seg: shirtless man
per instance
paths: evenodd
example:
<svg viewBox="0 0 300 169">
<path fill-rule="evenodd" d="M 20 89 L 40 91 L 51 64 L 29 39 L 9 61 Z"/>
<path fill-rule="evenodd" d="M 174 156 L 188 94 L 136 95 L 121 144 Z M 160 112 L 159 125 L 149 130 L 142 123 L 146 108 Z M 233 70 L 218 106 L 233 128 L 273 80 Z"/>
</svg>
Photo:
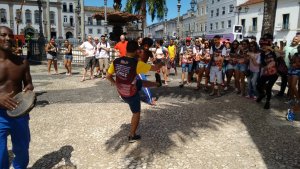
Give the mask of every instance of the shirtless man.
<svg viewBox="0 0 300 169">
<path fill-rule="evenodd" d="M 15 169 L 23 169 L 27 167 L 29 160 L 29 151 L 28 153 L 30 139 L 29 122 L 29 114 L 16 118 L 12 118 L 7 115 L 6 110 L 10 110 L 15 109 L 17 105 L 16 101 L 11 97 L 22 91 L 33 90 L 33 86 L 30 71 L 29 65 L 28 61 L 24 60 L 20 57 L 13 54 L 12 48 L 13 40 L 13 33 L 11 29 L 4 26 L 0 26 L 0 169 L 9 169 L 9 160 L 7 148 L 7 140 L 8 132 L 10 133 L 12 142 L 12 150 L 15 156 L 12 163 Z"/>
</svg>

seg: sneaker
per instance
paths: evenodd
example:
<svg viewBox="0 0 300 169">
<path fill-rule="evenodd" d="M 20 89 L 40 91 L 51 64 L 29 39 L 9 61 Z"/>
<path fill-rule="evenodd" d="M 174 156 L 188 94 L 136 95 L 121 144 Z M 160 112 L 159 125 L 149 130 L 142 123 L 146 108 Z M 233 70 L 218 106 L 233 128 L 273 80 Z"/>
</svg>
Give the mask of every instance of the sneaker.
<svg viewBox="0 0 300 169">
<path fill-rule="evenodd" d="M 155 73 L 155 77 L 157 84 L 158 82 L 158 87 L 162 86 L 162 84 L 161 77 L 159 73 Z"/>
<path fill-rule="evenodd" d="M 267 101 L 264 106 L 264 109 L 270 109 L 270 102 Z"/>
<path fill-rule="evenodd" d="M 290 109 L 288 109 L 288 111 L 286 115 L 286 119 L 289 121 L 294 121 L 295 117 L 295 116 L 294 112 Z"/>
<path fill-rule="evenodd" d="M 128 136 L 128 141 L 129 143 L 133 143 L 141 139 L 141 136 L 139 135 L 136 135 L 132 136 Z"/>
<path fill-rule="evenodd" d="M 261 95 L 256 99 L 256 103 L 257 101 L 258 103 L 262 101 L 261 100 L 265 97 L 264 93 L 263 95 Z"/>
<path fill-rule="evenodd" d="M 224 88 L 224 91 L 227 91 L 228 89 L 228 87 L 226 85 Z"/>
<path fill-rule="evenodd" d="M 290 100 L 286 103 L 291 106 L 295 105 L 295 100 L 293 99 Z"/>
<path fill-rule="evenodd" d="M 251 98 L 255 101 L 258 99 L 256 98 L 258 97 L 254 96 Z"/>
<path fill-rule="evenodd" d="M 283 97 L 284 95 L 284 93 L 280 92 L 275 95 L 278 97 Z"/>
<path fill-rule="evenodd" d="M 125 102 L 123 98 L 119 95 L 120 100 L 123 102 Z"/>
<path fill-rule="evenodd" d="M 246 99 L 251 99 L 253 97 L 249 95 L 248 95 L 244 97 L 248 98 Z"/>
</svg>

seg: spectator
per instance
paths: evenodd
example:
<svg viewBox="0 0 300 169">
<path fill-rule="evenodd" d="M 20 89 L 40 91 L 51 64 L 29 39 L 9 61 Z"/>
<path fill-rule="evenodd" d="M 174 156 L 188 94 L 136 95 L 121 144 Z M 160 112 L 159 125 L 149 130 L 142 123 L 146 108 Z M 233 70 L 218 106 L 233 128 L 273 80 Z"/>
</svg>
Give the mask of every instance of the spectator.
<svg viewBox="0 0 300 169">
<path fill-rule="evenodd" d="M 66 74 L 67 76 L 71 76 L 72 74 L 72 61 L 73 57 L 72 54 L 72 44 L 67 40 L 65 40 L 64 45 L 65 50 L 64 55 L 65 53 L 64 61 L 64 65 L 67 70 Z"/>
<path fill-rule="evenodd" d="M 122 57 L 126 56 L 127 53 L 126 48 L 128 41 L 125 40 L 125 35 L 121 35 L 120 37 L 120 41 L 116 44 L 114 48 L 118 54 L 118 57 Z"/>
<path fill-rule="evenodd" d="M 88 36 L 88 40 L 83 43 L 79 48 L 79 49 L 85 57 L 85 62 L 83 76 L 81 82 L 85 81 L 86 80 L 87 70 L 90 69 L 90 79 L 94 79 L 93 72 L 95 61 L 96 47 L 93 42 L 92 36 Z"/>
<path fill-rule="evenodd" d="M 97 45 L 97 49 L 99 52 L 99 63 L 100 73 L 102 73 L 102 78 L 103 80 L 106 76 L 106 73 L 108 69 L 109 65 L 109 56 L 110 46 L 109 42 L 107 42 L 104 35 L 102 35 L 101 38 L 101 42 Z"/>
<path fill-rule="evenodd" d="M 55 71 L 55 75 L 59 74 L 58 73 L 57 60 L 57 46 L 55 42 L 55 39 L 53 38 L 51 38 L 49 43 L 46 45 L 45 50 L 47 54 L 47 58 L 48 62 L 47 63 L 48 71 L 48 75 L 52 74 L 51 73 L 51 67 L 52 63 L 53 63 Z"/>
</svg>

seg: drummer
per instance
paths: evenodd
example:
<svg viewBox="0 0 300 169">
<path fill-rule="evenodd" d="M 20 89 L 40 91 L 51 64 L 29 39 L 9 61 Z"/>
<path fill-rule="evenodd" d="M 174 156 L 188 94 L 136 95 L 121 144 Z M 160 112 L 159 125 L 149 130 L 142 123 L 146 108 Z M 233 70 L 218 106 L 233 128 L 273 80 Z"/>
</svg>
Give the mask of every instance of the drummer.
<svg viewBox="0 0 300 169">
<path fill-rule="evenodd" d="M 33 90 L 33 86 L 28 61 L 21 58 L 13 54 L 12 46 L 13 42 L 13 33 L 11 29 L 5 26 L 0 26 L 0 93 L 0 169 L 9 169 L 9 158 L 7 148 L 7 136 L 9 132 L 11 135 L 12 145 L 13 149 L 12 150 L 14 154 L 14 158 L 12 162 L 13 168 L 20 169 L 27 168 L 29 160 L 29 144 L 30 140 L 29 121 L 29 115 L 25 115 L 20 117 L 14 118 L 9 117 L 5 111 L 10 110 L 17 108 L 17 103 L 12 97 L 18 93 L 24 91 L 29 90 Z"/>
</svg>

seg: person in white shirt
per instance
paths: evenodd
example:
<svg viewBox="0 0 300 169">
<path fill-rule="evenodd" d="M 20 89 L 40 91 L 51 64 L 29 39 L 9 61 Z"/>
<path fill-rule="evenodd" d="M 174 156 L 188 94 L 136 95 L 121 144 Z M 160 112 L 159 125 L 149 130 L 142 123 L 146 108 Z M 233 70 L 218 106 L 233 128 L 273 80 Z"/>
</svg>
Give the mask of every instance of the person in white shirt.
<svg viewBox="0 0 300 169">
<path fill-rule="evenodd" d="M 85 62 L 83 76 L 81 82 L 85 81 L 86 79 L 87 70 L 90 69 L 90 74 L 91 72 L 90 79 L 94 79 L 93 73 L 94 65 L 95 61 L 96 47 L 93 42 L 92 40 L 92 36 L 88 36 L 88 40 L 83 43 L 79 48 L 79 49 L 85 57 Z"/>
<path fill-rule="evenodd" d="M 99 51 L 99 63 L 100 73 L 102 73 L 102 79 L 104 79 L 109 66 L 109 58 L 110 44 L 106 41 L 105 36 L 106 35 L 102 35 L 101 37 L 101 41 L 102 42 L 98 43 L 97 47 L 97 51 Z"/>
<path fill-rule="evenodd" d="M 99 62 L 99 57 L 100 51 L 98 50 L 96 50 L 95 56 L 94 71 L 94 77 L 98 77 L 100 73 Z M 94 37 L 94 45 L 96 45 L 96 47 L 97 47 L 99 43 L 99 39 L 98 37 Z"/>
</svg>

